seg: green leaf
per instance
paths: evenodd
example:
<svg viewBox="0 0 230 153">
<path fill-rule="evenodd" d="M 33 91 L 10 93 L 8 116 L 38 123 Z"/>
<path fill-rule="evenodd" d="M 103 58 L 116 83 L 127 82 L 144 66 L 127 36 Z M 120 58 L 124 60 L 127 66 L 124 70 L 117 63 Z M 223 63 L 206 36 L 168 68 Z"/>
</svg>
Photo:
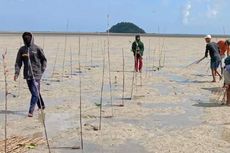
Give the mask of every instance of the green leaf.
<svg viewBox="0 0 230 153">
<path fill-rule="evenodd" d="M 31 143 L 28 145 L 26 145 L 26 148 L 31 149 L 35 149 L 36 145 L 37 144 Z"/>
<path fill-rule="evenodd" d="M 99 103 L 95 103 L 96 106 L 99 107 L 102 105 Z"/>
</svg>

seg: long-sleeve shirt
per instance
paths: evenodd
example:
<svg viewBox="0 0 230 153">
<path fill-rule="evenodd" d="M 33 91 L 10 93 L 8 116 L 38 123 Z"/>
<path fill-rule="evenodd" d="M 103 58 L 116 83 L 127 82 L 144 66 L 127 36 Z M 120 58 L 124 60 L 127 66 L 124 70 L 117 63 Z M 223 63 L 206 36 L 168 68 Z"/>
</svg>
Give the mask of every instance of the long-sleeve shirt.
<svg viewBox="0 0 230 153">
<path fill-rule="evenodd" d="M 44 72 L 46 68 L 47 62 L 47 60 L 44 53 L 42 49 L 33 43 L 33 38 L 29 47 L 25 45 L 20 48 L 17 54 L 15 65 L 15 75 L 19 75 L 22 65 L 24 65 L 24 72 L 23 70 L 24 79 L 30 80 L 31 79 L 41 79 L 42 75 Z"/>
<path fill-rule="evenodd" d="M 134 54 L 135 56 L 138 51 L 142 57 L 143 56 L 144 50 L 144 44 L 140 41 L 134 41 L 132 44 L 132 51 Z"/>
</svg>

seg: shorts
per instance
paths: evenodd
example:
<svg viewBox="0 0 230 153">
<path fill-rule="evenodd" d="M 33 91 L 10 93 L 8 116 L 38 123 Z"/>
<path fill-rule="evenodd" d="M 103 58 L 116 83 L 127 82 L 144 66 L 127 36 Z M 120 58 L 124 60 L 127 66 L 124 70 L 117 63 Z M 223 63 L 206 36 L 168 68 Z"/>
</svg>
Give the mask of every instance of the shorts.
<svg viewBox="0 0 230 153">
<path fill-rule="evenodd" d="M 219 66 L 221 62 L 222 61 L 216 60 L 211 60 L 210 65 L 211 69 L 217 69 Z"/>
</svg>

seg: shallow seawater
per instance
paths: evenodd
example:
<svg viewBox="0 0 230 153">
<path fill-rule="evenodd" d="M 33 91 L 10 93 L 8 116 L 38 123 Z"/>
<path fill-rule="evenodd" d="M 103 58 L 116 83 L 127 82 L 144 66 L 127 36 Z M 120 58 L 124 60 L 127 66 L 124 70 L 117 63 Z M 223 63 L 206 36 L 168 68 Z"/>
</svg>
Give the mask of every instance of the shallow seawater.
<svg viewBox="0 0 230 153">
<path fill-rule="evenodd" d="M 44 114 L 44 118 L 47 125 L 47 129 L 49 133 L 49 137 L 50 135 L 51 137 L 57 135 L 57 132 L 68 131 L 68 129 L 71 129 L 75 127 L 75 128 L 79 127 L 79 125 L 75 125 L 73 119 L 75 115 L 67 112 L 62 112 L 64 113 L 54 113 Z M 42 121 L 42 118 L 41 113 L 38 117 L 39 121 Z"/>
<path fill-rule="evenodd" d="M 194 126 L 201 125 L 203 121 L 200 119 L 200 115 L 204 112 L 202 107 L 196 107 L 192 105 L 196 104 L 190 100 L 190 101 L 184 99 L 183 101 L 176 103 L 165 102 L 153 103 L 149 103 L 143 104 L 140 106 L 145 107 L 150 109 L 161 110 L 165 110 L 167 111 L 162 113 L 161 111 L 160 111 L 147 116 L 141 119 L 136 118 L 128 119 L 119 119 L 115 121 L 122 122 L 132 124 L 136 126 L 142 126 L 146 128 L 146 129 L 159 128 L 163 128 L 167 130 L 180 128 L 184 128 Z M 176 113 L 170 112 L 174 110 L 176 111 L 174 112 Z M 176 110 L 180 109 L 178 113 Z M 181 109 L 182 112 L 180 112 Z M 169 113 L 166 112 L 169 111 Z"/>
</svg>

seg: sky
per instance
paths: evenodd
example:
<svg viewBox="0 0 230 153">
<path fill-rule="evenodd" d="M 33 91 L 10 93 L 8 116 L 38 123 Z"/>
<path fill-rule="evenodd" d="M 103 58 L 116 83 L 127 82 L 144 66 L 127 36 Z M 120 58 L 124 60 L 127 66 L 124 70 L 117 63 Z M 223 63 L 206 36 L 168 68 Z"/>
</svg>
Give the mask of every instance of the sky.
<svg viewBox="0 0 230 153">
<path fill-rule="evenodd" d="M 159 33 L 186 34 L 229 34 L 230 30 L 230 24 L 228 6 L 230 6 L 230 0 L 0 0 L 0 31 L 53 31 L 66 32 L 64 31 L 73 32 L 105 32 L 108 28 L 120 22 L 131 22 L 137 25 L 143 29 L 148 33 Z"/>
</svg>

